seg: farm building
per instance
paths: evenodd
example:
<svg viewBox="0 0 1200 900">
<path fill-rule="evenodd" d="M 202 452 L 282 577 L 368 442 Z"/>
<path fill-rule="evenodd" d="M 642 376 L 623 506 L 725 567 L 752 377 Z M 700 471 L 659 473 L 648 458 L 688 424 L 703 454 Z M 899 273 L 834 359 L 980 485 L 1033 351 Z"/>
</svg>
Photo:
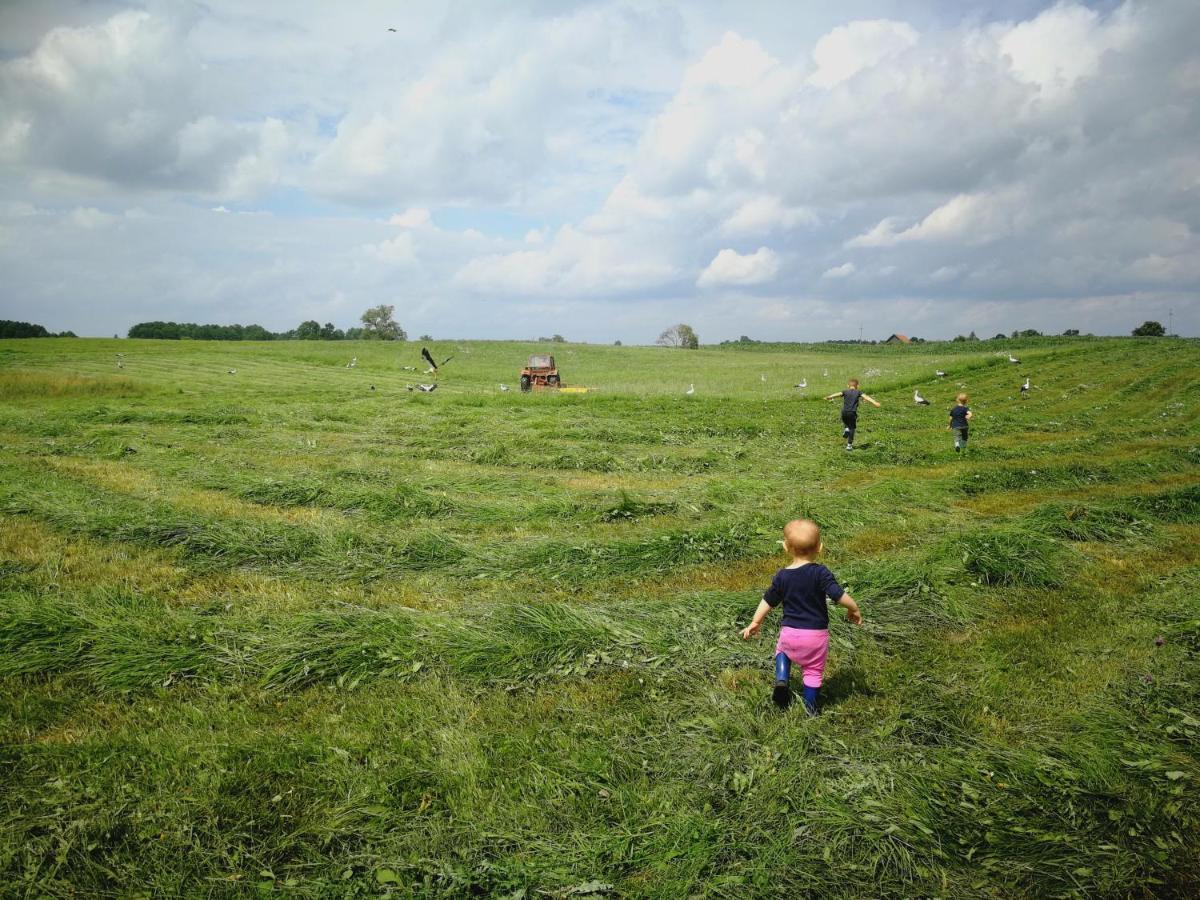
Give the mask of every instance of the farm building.
<svg viewBox="0 0 1200 900">
<path fill-rule="evenodd" d="M 886 344 L 908 344 L 911 342 L 909 338 L 902 334 L 894 333 L 883 342 Z"/>
</svg>

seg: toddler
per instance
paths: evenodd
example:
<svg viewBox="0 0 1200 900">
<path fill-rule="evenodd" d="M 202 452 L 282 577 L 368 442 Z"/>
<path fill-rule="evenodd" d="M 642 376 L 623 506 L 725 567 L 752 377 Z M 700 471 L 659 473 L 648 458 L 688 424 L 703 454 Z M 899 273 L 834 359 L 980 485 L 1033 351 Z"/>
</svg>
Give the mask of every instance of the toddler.
<svg viewBox="0 0 1200 900">
<path fill-rule="evenodd" d="M 846 609 L 850 623 L 861 625 L 862 618 L 858 605 L 838 583 L 828 568 L 814 561 L 822 549 L 819 527 L 813 521 L 802 519 L 789 522 L 784 528 L 784 547 L 793 557 L 792 563 L 778 571 L 754 614 L 750 625 L 740 632 L 746 640 L 758 633 L 763 621 L 773 608 L 783 603 L 783 617 L 775 655 L 776 672 L 773 699 L 778 706 L 785 709 L 791 701 L 790 666 L 794 663 L 803 669 L 803 702 L 808 715 L 815 715 L 818 694 L 822 681 L 829 645 L 827 598 Z"/>
</svg>

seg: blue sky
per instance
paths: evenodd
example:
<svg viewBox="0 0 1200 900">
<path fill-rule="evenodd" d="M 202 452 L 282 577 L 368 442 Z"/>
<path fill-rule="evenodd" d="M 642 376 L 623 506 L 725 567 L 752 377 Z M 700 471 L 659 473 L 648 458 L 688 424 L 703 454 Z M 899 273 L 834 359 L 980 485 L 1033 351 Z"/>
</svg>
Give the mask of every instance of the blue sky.
<svg viewBox="0 0 1200 900">
<path fill-rule="evenodd" d="M 904 333 L 938 337 L 1028 328 L 1119 333 L 1173 310 L 1178 332 L 1200 332 L 1200 50 L 1200 5 L 1186 0 L 1123 3 L 947 2 L 766 3 L 544 2 L 393 3 L 8 1 L 0 15 L 0 316 L 105 336 L 147 319 L 257 323 L 280 330 L 312 318 L 350 327 L 366 307 L 391 302 L 406 330 L 448 337 L 513 338 L 558 332 L 577 340 L 647 342 L 676 321 L 692 323 L 706 343 L 746 335 L 801 340 Z"/>
</svg>

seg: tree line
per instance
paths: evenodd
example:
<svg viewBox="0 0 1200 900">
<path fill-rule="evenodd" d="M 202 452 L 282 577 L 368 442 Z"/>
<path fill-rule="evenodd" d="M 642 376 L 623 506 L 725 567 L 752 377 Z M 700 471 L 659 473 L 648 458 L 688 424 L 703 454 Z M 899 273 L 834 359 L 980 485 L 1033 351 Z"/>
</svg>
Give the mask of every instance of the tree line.
<svg viewBox="0 0 1200 900">
<path fill-rule="evenodd" d="M 29 338 L 52 337 L 77 337 L 73 331 L 65 331 L 54 334 L 41 325 L 21 321 L 5 320 L 0 320 L 0 338 Z"/>
<path fill-rule="evenodd" d="M 128 330 L 128 338 L 180 340 L 247 341 L 303 340 L 407 340 L 407 334 L 394 318 L 394 305 L 379 305 L 364 312 L 360 318 L 362 326 L 343 330 L 330 323 L 321 324 L 315 320 L 307 320 L 293 329 L 282 332 L 272 332 L 260 325 L 224 325 L 168 322 L 158 321 L 138 323 Z"/>
</svg>

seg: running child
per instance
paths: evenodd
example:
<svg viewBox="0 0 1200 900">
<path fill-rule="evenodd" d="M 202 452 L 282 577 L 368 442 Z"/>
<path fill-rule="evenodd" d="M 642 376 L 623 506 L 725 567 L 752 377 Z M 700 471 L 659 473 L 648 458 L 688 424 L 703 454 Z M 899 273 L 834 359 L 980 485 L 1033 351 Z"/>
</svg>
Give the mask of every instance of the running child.
<svg viewBox="0 0 1200 900">
<path fill-rule="evenodd" d="M 857 423 L 857 410 L 860 399 L 864 399 L 878 408 L 882 405 L 859 389 L 859 383 L 858 379 L 850 378 L 845 390 L 828 395 L 824 400 L 832 400 L 839 397 L 843 399 L 842 419 L 844 426 L 843 435 L 847 441 L 845 450 L 849 451 L 853 450 L 853 444 Z"/>
<path fill-rule="evenodd" d="M 829 643 L 827 598 L 847 609 L 847 618 L 852 624 L 861 625 L 862 618 L 858 605 L 838 583 L 829 569 L 815 560 L 822 548 L 819 527 L 808 519 L 788 522 L 784 530 L 784 547 L 792 556 L 792 563 L 777 572 L 754 613 L 751 624 L 740 632 L 744 640 L 758 633 L 764 619 L 776 606 L 783 605 L 782 623 L 776 648 L 773 699 L 780 708 L 786 708 L 791 702 L 790 670 L 793 663 L 803 668 L 803 702 L 808 715 L 814 715 L 827 657 Z"/>
<path fill-rule="evenodd" d="M 968 394 L 960 393 L 956 397 L 957 403 L 949 412 L 949 424 L 946 429 L 953 431 L 955 443 L 955 452 L 961 452 L 966 446 L 969 434 L 969 423 L 972 417 L 972 413 L 968 405 Z"/>
</svg>

